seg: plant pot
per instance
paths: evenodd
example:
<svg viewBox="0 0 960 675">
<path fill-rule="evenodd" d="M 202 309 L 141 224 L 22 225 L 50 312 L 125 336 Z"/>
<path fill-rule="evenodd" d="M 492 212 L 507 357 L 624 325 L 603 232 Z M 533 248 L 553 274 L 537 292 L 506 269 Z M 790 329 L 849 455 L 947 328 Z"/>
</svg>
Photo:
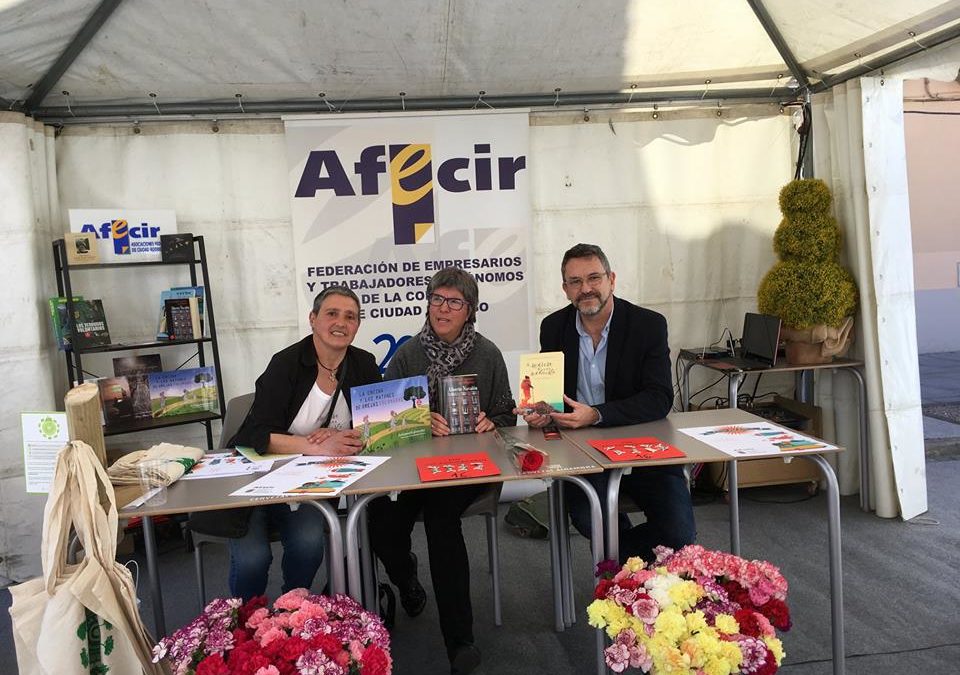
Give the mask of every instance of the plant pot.
<svg viewBox="0 0 960 675">
<path fill-rule="evenodd" d="M 835 327 L 820 325 L 801 330 L 785 326 L 781 330 L 781 337 L 786 343 L 785 349 L 787 362 L 792 365 L 814 365 L 832 362 L 835 356 L 842 356 L 846 354 L 852 342 L 853 334 L 853 317 L 847 317 L 840 327 Z"/>
</svg>

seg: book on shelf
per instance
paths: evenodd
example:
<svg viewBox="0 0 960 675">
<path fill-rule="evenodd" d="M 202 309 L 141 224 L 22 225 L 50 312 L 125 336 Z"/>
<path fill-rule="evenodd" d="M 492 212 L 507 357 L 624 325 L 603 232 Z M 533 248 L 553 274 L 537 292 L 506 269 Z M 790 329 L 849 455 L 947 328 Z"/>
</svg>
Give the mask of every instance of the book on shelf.
<svg viewBox="0 0 960 675">
<path fill-rule="evenodd" d="M 136 356 L 121 357 L 113 358 L 113 367 L 114 375 L 118 377 L 125 377 L 128 383 L 133 406 L 133 416 L 138 419 L 152 418 L 151 398 L 149 388 L 148 373 L 162 372 L 161 356 L 155 353 Z"/>
<path fill-rule="evenodd" d="M 73 265 L 77 265 L 92 264 L 100 262 L 99 249 L 96 237 L 93 233 L 83 232 L 68 232 L 64 234 L 64 247 L 68 264 Z"/>
<path fill-rule="evenodd" d="M 161 260 L 165 262 L 192 262 L 195 257 L 193 238 L 192 233 L 177 233 L 173 234 L 164 234 L 160 235 L 160 242 Z"/>
<path fill-rule="evenodd" d="M 541 414 L 564 411 L 563 393 L 564 357 L 563 352 L 543 352 L 521 355 L 519 361 L 519 388 L 520 394 L 518 407 L 528 412 L 537 412 Z"/>
<path fill-rule="evenodd" d="M 97 380 L 102 407 L 104 425 L 109 426 L 132 421 L 135 417 L 134 402 L 128 377 L 121 376 L 119 377 L 104 377 Z"/>
<path fill-rule="evenodd" d="M 160 307 L 156 339 L 159 341 L 171 339 L 168 326 L 167 300 L 195 298 L 197 302 L 196 311 L 200 329 L 193 332 L 193 338 L 201 338 L 203 334 L 204 297 L 205 290 L 203 286 L 184 286 L 182 287 L 175 287 L 162 291 L 160 297 Z M 191 329 L 195 322 L 191 318 Z"/>
<path fill-rule="evenodd" d="M 197 368 L 147 373 L 149 391 L 151 398 L 151 413 L 154 419 L 201 412 L 215 412 L 219 411 L 218 392 L 218 384 L 214 367 L 206 366 Z"/>
<path fill-rule="evenodd" d="M 394 448 L 418 441 L 429 439 L 431 435 L 430 403 L 426 376 L 414 376 L 351 388 L 351 411 L 353 427 L 360 430 L 365 452 L 371 452 Z"/>
<path fill-rule="evenodd" d="M 48 299 L 48 304 L 54 336 L 57 343 L 58 350 L 63 351 L 71 349 L 71 333 L 70 328 L 71 322 L 67 306 L 67 298 L 63 297 L 52 297 Z M 73 302 L 75 303 L 83 299 L 82 296 L 73 296 Z"/>
<path fill-rule="evenodd" d="M 441 413 L 448 424 L 451 434 L 459 434 L 474 433 L 480 411 L 479 394 L 476 374 L 467 374 L 463 375 L 451 375 L 443 377 L 440 384 Z"/>
<path fill-rule="evenodd" d="M 73 321 L 75 337 L 73 347 L 77 349 L 85 349 L 112 344 L 101 299 L 85 300 L 81 299 L 73 303 Z"/>
<path fill-rule="evenodd" d="M 180 340 L 197 339 L 203 336 L 199 318 L 198 297 L 188 297 L 186 298 L 174 298 L 164 301 L 164 307 L 166 318 L 166 331 L 169 340 Z"/>
</svg>

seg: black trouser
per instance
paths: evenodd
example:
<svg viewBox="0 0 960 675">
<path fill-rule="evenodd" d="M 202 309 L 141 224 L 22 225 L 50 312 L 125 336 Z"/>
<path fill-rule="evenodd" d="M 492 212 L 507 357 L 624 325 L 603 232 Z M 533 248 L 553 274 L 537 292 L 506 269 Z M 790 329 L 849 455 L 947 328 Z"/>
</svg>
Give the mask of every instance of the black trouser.
<svg viewBox="0 0 960 675">
<path fill-rule="evenodd" d="M 418 517 L 422 513 L 427 543 L 432 583 L 437 604 L 441 629 L 449 655 L 459 646 L 473 643 L 469 561 L 461 527 L 461 516 L 468 506 L 489 487 L 482 485 L 467 485 L 454 487 L 418 490 L 402 492 L 394 503 L 387 496 L 373 500 L 367 506 L 370 538 L 373 550 L 383 563 L 392 582 L 397 586 L 408 580 L 414 571 L 410 557 L 412 529 Z"/>
</svg>

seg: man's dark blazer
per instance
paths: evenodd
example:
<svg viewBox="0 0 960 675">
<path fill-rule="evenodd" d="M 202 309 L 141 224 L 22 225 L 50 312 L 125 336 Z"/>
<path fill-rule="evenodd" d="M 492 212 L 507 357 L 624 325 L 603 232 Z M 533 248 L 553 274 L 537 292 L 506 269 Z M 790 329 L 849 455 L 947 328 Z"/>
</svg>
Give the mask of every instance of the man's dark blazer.
<svg viewBox="0 0 960 675">
<path fill-rule="evenodd" d="M 617 426 L 647 422 L 664 418 L 670 411 L 673 401 L 673 392 L 666 320 L 661 314 L 612 296 L 614 307 L 608 338 L 605 373 L 605 403 L 595 406 L 601 415 L 600 426 Z M 564 394 L 576 400 L 580 338 L 575 325 L 577 310 L 572 304 L 547 316 L 541 323 L 540 338 L 541 351 L 562 351 L 564 355 Z"/>
</svg>

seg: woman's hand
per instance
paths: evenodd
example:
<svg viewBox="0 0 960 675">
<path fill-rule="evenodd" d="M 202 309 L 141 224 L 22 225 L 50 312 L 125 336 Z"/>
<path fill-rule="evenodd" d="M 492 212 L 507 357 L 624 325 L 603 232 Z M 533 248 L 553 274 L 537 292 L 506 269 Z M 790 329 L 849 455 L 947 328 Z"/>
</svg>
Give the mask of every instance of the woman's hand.
<svg viewBox="0 0 960 675">
<path fill-rule="evenodd" d="M 312 455 L 341 456 L 361 454 L 363 444 L 358 430 L 352 429 L 344 430 L 327 430 L 331 432 L 321 443 L 309 443 L 303 454 Z M 318 433 L 314 431 L 311 436 Z"/>
<path fill-rule="evenodd" d="M 431 412 L 431 430 L 433 436 L 446 436 L 450 434 L 450 429 L 448 423 L 443 416 L 435 412 Z"/>
<path fill-rule="evenodd" d="M 310 443 L 318 445 L 333 435 L 337 430 L 326 428 L 319 428 L 306 436 L 306 438 Z"/>
<path fill-rule="evenodd" d="M 481 411 L 478 416 L 475 431 L 478 433 L 482 433 L 492 431 L 495 427 L 493 421 L 486 417 L 485 412 Z"/>
</svg>

